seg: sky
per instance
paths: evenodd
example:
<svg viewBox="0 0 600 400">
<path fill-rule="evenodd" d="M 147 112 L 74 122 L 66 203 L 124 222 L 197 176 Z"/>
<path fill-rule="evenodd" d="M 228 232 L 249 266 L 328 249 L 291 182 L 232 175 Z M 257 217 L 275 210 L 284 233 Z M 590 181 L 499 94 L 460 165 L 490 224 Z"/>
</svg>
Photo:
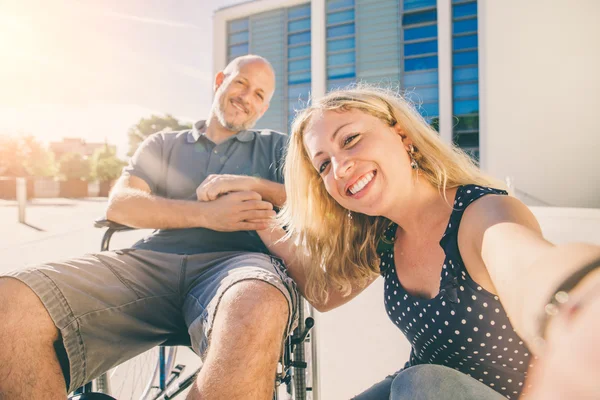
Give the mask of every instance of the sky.
<svg viewBox="0 0 600 400">
<path fill-rule="evenodd" d="M 119 155 L 127 152 L 127 130 L 141 118 L 156 114 L 169 113 L 182 120 L 193 121 L 207 116 L 212 98 L 212 17 L 215 9 L 239 3 L 243 0 L 179 0 L 175 1 L 153 0 L 0 0 L 0 134 L 19 135 L 32 134 L 45 143 L 67 137 L 80 137 L 90 142 L 107 142 L 117 145 Z"/>
</svg>

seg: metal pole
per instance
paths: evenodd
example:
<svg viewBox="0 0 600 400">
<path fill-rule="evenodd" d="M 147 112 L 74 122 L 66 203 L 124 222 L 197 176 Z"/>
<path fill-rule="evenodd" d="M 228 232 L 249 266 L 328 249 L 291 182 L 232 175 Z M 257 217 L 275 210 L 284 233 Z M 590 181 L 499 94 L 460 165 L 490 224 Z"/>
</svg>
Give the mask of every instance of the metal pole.
<svg viewBox="0 0 600 400">
<path fill-rule="evenodd" d="M 22 178 L 16 178 L 16 197 L 18 205 L 18 221 L 21 223 L 25 223 L 25 211 L 27 199 L 27 190 L 26 179 L 21 177 Z"/>
</svg>

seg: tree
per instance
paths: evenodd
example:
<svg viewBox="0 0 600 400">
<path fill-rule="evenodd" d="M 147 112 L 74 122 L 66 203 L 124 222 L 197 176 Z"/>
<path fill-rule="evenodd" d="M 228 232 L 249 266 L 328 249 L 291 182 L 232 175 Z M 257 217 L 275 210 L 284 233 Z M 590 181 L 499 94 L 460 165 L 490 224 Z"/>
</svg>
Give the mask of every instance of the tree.
<svg viewBox="0 0 600 400">
<path fill-rule="evenodd" d="M 89 159 L 85 157 L 78 153 L 67 153 L 61 157 L 60 162 L 60 166 L 59 170 L 61 174 L 64 178 L 68 180 L 75 179 L 82 179 L 86 180 L 90 178 L 91 169 Z"/>
<path fill-rule="evenodd" d="M 122 169 L 126 164 L 126 163 L 117 157 L 115 149 L 108 146 L 96 150 L 92 156 L 91 166 L 92 174 L 92 178 L 102 182 L 111 181 L 116 179 L 120 176 Z"/>
<path fill-rule="evenodd" d="M 56 172 L 56 163 L 54 158 L 54 154 L 43 145 L 32 135 L 20 136 L 19 137 L 4 135 L 0 135 L 0 175 L 14 177 L 30 177 L 53 176 Z"/>
<path fill-rule="evenodd" d="M 178 131 L 192 128 L 190 123 L 181 123 L 169 113 L 164 116 L 152 115 L 148 118 L 141 118 L 139 122 L 128 130 L 129 144 L 129 150 L 128 155 L 132 156 L 143 141 L 149 136 L 157 132 L 168 131 Z"/>
</svg>

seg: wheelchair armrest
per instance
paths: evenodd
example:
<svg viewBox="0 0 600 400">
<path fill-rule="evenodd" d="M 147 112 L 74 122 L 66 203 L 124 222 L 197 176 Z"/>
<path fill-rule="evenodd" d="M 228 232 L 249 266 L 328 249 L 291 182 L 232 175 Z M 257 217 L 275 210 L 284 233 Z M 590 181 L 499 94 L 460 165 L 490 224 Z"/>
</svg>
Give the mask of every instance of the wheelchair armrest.
<svg viewBox="0 0 600 400">
<path fill-rule="evenodd" d="M 109 220 L 103 217 L 99 218 L 94 221 L 94 226 L 97 228 L 106 228 L 110 229 L 114 231 L 125 231 L 137 229 L 125 225 L 119 224 L 115 222 Z"/>
</svg>

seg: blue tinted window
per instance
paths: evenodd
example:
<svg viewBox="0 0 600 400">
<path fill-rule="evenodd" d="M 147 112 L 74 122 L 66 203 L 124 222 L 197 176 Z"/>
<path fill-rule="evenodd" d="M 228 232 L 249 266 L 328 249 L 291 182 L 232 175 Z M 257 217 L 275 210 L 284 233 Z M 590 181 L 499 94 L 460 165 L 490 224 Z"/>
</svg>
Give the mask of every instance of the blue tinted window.
<svg viewBox="0 0 600 400">
<path fill-rule="evenodd" d="M 350 49 L 354 49 L 355 45 L 355 38 L 353 37 L 351 38 L 341 39 L 328 41 L 328 51 L 331 52 Z"/>
<path fill-rule="evenodd" d="M 478 96 L 478 83 L 472 84 L 459 84 L 454 86 L 453 94 L 453 98 L 456 99 L 472 98 Z"/>
<path fill-rule="evenodd" d="M 305 30 L 309 30 L 311 25 L 311 20 L 309 19 L 301 19 L 303 20 L 294 21 L 290 21 L 288 24 L 288 32 L 292 32 Z"/>
<path fill-rule="evenodd" d="M 327 91 L 336 90 L 336 89 L 345 88 L 354 83 L 355 83 L 353 79 L 345 79 L 341 80 L 337 80 L 332 82 L 328 82 L 327 87 Z"/>
<path fill-rule="evenodd" d="M 433 69 L 438 67 L 438 56 L 431 56 L 429 57 L 424 57 L 412 59 L 405 59 L 404 62 L 405 71 L 421 70 L 428 69 Z"/>
<path fill-rule="evenodd" d="M 309 59 L 304 59 L 296 61 L 292 61 L 288 63 L 288 72 L 292 72 L 304 70 L 310 70 L 311 64 L 311 60 Z"/>
<path fill-rule="evenodd" d="M 436 5 L 436 0 L 404 0 L 403 2 L 404 10 L 409 10 L 427 7 L 434 6 Z"/>
<path fill-rule="evenodd" d="M 476 48 L 477 46 L 478 41 L 477 34 L 473 34 L 475 35 L 472 35 L 456 37 L 453 40 L 453 50 L 458 50 L 472 48 Z"/>
<path fill-rule="evenodd" d="M 437 10 L 430 10 L 428 11 L 419 12 L 413 13 L 408 13 L 404 14 L 403 19 L 403 25 L 408 25 L 421 23 L 428 22 L 432 22 L 437 20 Z"/>
<path fill-rule="evenodd" d="M 307 99 L 310 91 L 310 86 L 307 86 L 304 85 L 300 86 L 292 86 L 288 88 L 288 98 L 291 100 L 296 100 L 300 98 L 302 98 Z"/>
<path fill-rule="evenodd" d="M 231 58 L 234 58 L 239 56 L 248 54 L 248 45 L 247 43 L 245 44 L 237 45 L 229 47 L 229 54 Z"/>
<path fill-rule="evenodd" d="M 438 100 L 439 96 L 438 87 L 433 87 L 431 88 L 418 88 L 416 89 L 406 88 L 405 97 L 416 103 L 424 102 L 428 102 Z"/>
<path fill-rule="evenodd" d="M 438 71 L 432 71 L 430 72 L 407 73 L 403 77 L 403 87 L 408 88 L 421 85 L 427 85 L 438 84 Z"/>
<path fill-rule="evenodd" d="M 309 70 L 308 72 L 294 73 L 292 73 L 288 74 L 288 83 L 291 84 L 303 83 L 307 83 L 311 81 L 311 74 Z"/>
<path fill-rule="evenodd" d="M 476 67 L 472 68 L 455 68 L 453 72 L 453 81 L 456 82 L 476 80 L 478 79 L 478 69 L 479 68 Z"/>
<path fill-rule="evenodd" d="M 349 7 L 354 6 L 354 0 L 331 0 L 327 1 L 327 11 L 331 11 L 335 10 Z"/>
<path fill-rule="evenodd" d="M 478 52 L 476 51 L 467 51 L 469 52 L 465 52 L 455 53 L 453 55 L 453 65 L 457 66 L 466 65 L 477 64 L 478 62 Z"/>
<path fill-rule="evenodd" d="M 337 37 L 342 36 L 350 35 L 355 33 L 355 29 L 354 24 L 349 24 L 347 25 L 337 26 L 335 27 L 327 28 L 327 38 Z"/>
<path fill-rule="evenodd" d="M 457 18 L 475 15 L 477 14 L 477 4 L 478 3 L 475 2 L 467 4 L 455 5 L 453 7 L 453 18 Z"/>
<path fill-rule="evenodd" d="M 349 10 L 344 11 L 328 14 L 327 17 L 327 23 L 328 25 L 333 24 L 335 24 L 348 21 L 353 21 L 355 17 L 354 10 L 355 9 L 351 9 Z"/>
<path fill-rule="evenodd" d="M 479 111 L 479 104 L 478 100 L 470 100 L 466 101 L 455 101 L 453 106 L 453 110 L 455 115 L 467 114 L 471 114 Z"/>
<path fill-rule="evenodd" d="M 248 42 L 249 35 L 248 31 L 244 31 L 246 32 L 242 32 L 235 34 L 230 35 L 229 42 L 231 44 L 239 43 Z"/>
<path fill-rule="evenodd" d="M 433 37 L 437 37 L 437 25 L 430 25 L 416 28 L 404 29 L 404 40 L 407 41 L 412 40 Z"/>
<path fill-rule="evenodd" d="M 350 67 L 332 68 L 328 68 L 327 77 L 329 79 L 337 79 L 354 77 L 356 75 L 354 66 L 348 66 Z"/>
<path fill-rule="evenodd" d="M 420 42 L 419 43 L 409 44 L 404 45 L 404 55 L 409 56 L 422 54 L 435 53 L 437 52 L 437 39 L 432 41 Z"/>
<path fill-rule="evenodd" d="M 288 51 L 288 58 L 295 58 L 299 57 L 310 56 L 311 52 L 311 48 L 310 45 L 303 45 L 305 46 L 293 47 L 289 48 Z"/>
<path fill-rule="evenodd" d="M 435 103 L 428 103 L 417 105 L 417 108 L 423 117 L 429 117 L 438 116 L 439 114 L 439 105 L 436 101 Z"/>
<path fill-rule="evenodd" d="M 288 44 L 291 45 L 305 43 L 310 43 L 310 31 L 306 32 L 305 32 L 297 34 L 292 34 L 288 36 Z"/>
<path fill-rule="evenodd" d="M 288 19 L 293 19 L 297 18 L 310 16 L 311 9 L 310 4 L 308 5 L 303 5 L 301 6 L 288 9 Z"/>
<path fill-rule="evenodd" d="M 249 29 L 249 22 L 247 18 L 244 19 L 232 21 L 229 24 L 229 32 L 234 32 L 238 31 L 247 30 Z"/>
<path fill-rule="evenodd" d="M 474 19 L 471 19 L 456 21 L 453 24 L 453 32 L 456 34 L 471 32 L 476 32 L 478 27 L 478 23 L 476 18 L 472 18 Z"/>
<path fill-rule="evenodd" d="M 354 63 L 355 61 L 355 53 L 353 52 L 347 52 L 349 53 L 345 53 L 330 55 L 327 58 L 327 65 L 330 66 L 335 66 Z"/>
</svg>

